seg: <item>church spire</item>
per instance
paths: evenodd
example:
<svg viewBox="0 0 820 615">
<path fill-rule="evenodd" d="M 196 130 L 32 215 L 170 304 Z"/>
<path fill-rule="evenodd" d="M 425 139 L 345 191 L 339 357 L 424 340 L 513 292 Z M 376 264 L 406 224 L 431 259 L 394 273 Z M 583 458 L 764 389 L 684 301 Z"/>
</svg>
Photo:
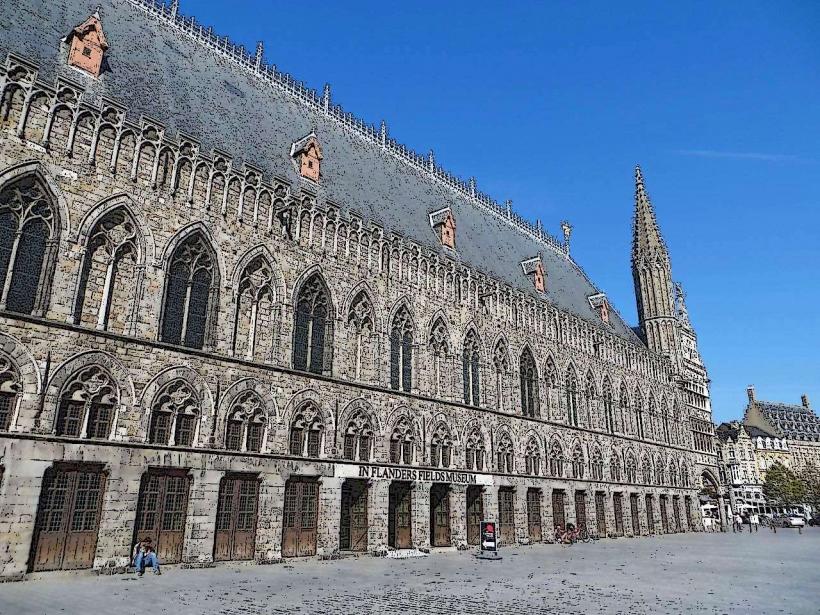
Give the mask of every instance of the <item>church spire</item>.
<svg viewBox="0 0 820 615">
<path fill-rule="evenodd" d="M 652 205 L 646 190 L 643 176 L 640 166 L 635 166 L 635 209 L 633 223 L 633 236 L 632 253 L 633 261 L 637 258 L 650 256 L 655 257 L 659 255 L 668 259 L 668 252 L 660 232 Z"/>
</svg>

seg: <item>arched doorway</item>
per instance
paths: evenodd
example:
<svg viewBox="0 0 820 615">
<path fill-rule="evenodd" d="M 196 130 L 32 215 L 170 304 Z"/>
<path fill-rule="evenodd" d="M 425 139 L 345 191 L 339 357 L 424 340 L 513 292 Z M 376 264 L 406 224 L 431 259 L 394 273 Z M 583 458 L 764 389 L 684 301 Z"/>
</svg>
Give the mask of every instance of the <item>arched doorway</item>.
<svg viewBox="0 0 820 615">
<path fill-rule="evenodd" d="M 717 524 L 722 531 L 725 527 L 725 520 L 724 499 L 720 490 L 719 483 L 711 472 L 704 470 L 700 476 L 701 487 L 698 494 L 701 511 L 705 519 L 712 519 L 711 523 Z"/>
</svg>

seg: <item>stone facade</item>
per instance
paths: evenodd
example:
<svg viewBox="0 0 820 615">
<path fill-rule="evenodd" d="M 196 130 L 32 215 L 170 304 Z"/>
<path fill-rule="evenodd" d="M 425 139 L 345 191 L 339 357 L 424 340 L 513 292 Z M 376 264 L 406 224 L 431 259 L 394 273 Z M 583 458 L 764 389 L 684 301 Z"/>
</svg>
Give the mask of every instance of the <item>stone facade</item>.
<svg viewBox="0 0 820 615">
<path fill-rule="evenodd" d="M 249 556 L 220 558 L 272 562 L 290 554 L 330 556 L 339 550 L 350 521 L 346 487 L 362 466 L 379 468 L 382 475 L 409 469 L 411 545 L 460 547 L 468 543 L 468 483 L 480 488 L 482 517 L 499 518 L 499 490 L 513 488 L 512 541 L 551 540 L 554 517 L 576 524 L 576 498 L 583 503 L 588 527 L 610 534 L 630 535 L 698 528 L 700 476 L 715 474 L 714 450 L 694 444 L 708 413 L 708 390 L 697 408 L 676 381 L 674 334 L 657 347 L 613 332 L 608 303 L 598 323 L 490 276 L 448 254 L 402 239 L 354 215 L 343 215 L 316 187 L 334 168 L 319 131 L 306 151 L 317 164 L 303 181 L 264 176 L 250 161 L 234 167 L 228 154 L 202 152 L 195 138 L 169 134 L 150 118 L 131 119 L 124 105 L 106 99 L 92 106 L 94 84 L 81 75 L 49 84 L 37 80 L 38 65 L 21 50 L 8 57 L 0 75 L 0 224 L 5 284 L 0 302 L 0 393 L 6 409 L 0 444 L 0 578 L 42 569 L 123 567 L 150 509 L 150 472 L 180 469 L 187 490 L 177 526 L 156 530 L 179 534 L 178 562 L 207 566 L 215 560 L 215 536 L 230 524 L 229 542 L 238 541 L 240 522 L 226 512 L 226 479 L 255 481 L 253 505 Z M 391 505 L 390 479 L 366 479 L 366 549 L 375 550 L 394 542 L 398 510 Z M 52 551 L 43 551 L 51 505 L 43 480 L 69 480 L 62 530 L 55 525 Z M 316 523 L 299 527 L 298 552 L 289 553 L 292 504 Z M 71 471 L 102 475 L 99 488 L 73 487 Z M 100 495 L 86 521 L 79 520 L 80 492 Z M 447 504 L 431 510 L 431 487 L 447 482 Z M 171 520 L 171 479 L 157 491 Z M 318 483 L 316 500 L 288 495 L 293 484 L 310 493 Z M 66 555 L 76 540 L 91 557 Z M 443 520 L 447 517 L 447 540 L 432 539 Z M 267 152 L 289 165 L 293 151 Z M 542 284 L 550 285 L 550 270 L 537 263 Z M 637 502 L 639 527 L 633 527 L 632 502 Z M 552 510 L 562 493 L 565 511 Z M 663 327 L 679 327 L 677 314 Z M 452 216 L 447 228 L 462 233 Z M 463 233 L 452 245 L 472 241 Z"/>
</svg>

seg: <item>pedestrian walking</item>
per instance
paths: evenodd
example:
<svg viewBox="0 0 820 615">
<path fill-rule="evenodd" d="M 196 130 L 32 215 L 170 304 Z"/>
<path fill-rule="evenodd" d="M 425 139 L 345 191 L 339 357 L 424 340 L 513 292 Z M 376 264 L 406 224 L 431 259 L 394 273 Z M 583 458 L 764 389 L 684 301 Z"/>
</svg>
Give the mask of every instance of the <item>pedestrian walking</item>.
<svg viewBox="0 0 820 615">
<path fill-rule="evenodd" d="M 735 527 L 734 531 L 737 532 L 742 532 L 742 526 L 743 520 L 740 514 L 738 512 L 734 517 L 734 521 Z"/>
<path fill-rule="evenodd" d="M 759 517 L 757 513 L 752 513 L 750 517 L 750 534 L 753 531 L 758 533 L 759 527 Z"/>
</svg>

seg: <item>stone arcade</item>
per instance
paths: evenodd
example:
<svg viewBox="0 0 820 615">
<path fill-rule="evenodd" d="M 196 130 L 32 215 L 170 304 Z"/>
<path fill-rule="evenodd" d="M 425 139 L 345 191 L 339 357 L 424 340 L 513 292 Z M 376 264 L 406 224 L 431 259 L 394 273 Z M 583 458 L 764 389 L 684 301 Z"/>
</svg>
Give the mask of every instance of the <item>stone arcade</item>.
<svg viewBox="0 0 820 615">
<path fill-rule="evenodd" d="M 39 570 L 123 567 L 136 537 L 151 535 L 164 562 L 205 566 L 217 560 L 276 561 L 284 557 L 395 547 L 459 547 L 478 544 L 480 519 L 498 519 L 501 543 L 552 540 L 555 525 L 574 522 L 611 537 L 699 528 L 698 490 L 716 475 L 707 373 L 640 174 L 637 170 L 632 264 L 641 326 L 631 329 L 569 255 L 570 224 L 558 240 L 482 193 L 438 167 L 432 153 L 422 157 L 332 103 L 329 86 L 321 96 L 264 62 L 261 44 L 252 55 L 168 6 L 145 0 L 108 0 L 92 15 L 80 0 L 24 0 L 0 5 L 0 557 L 0 578 L 12 578 Z"/>
</svg>

